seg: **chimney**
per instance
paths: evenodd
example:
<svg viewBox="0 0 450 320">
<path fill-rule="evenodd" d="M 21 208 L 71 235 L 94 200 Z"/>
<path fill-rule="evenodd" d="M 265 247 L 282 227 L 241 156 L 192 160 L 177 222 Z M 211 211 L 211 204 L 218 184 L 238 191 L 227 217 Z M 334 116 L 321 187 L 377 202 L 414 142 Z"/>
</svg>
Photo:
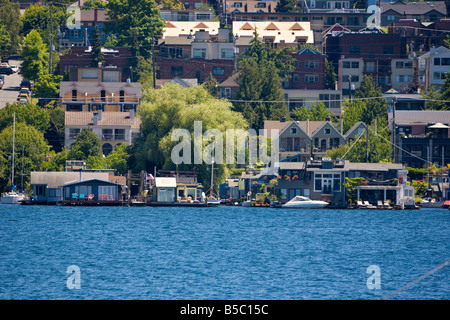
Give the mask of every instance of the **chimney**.
<svg viewBox="0 0 450 320">
<path fill-rule="evenodd" d="M 327 123 L 328 122 L 330 121 L 330 117 L 328 115 L 326 118 Z"/>
<path fill-rule="evenodd" d="M 281 122 L 286 122 L 286 118 L 287 117 L 283 116 L 280 121 Z"/>
<path fill-rule="evenodd" d="M 98 17 L 98 9 L 96 8 L 94 8 L 94 24 L 96 24 Z"/>
<path fill-rule="evenodd" d="M 97 125 L 98 123 L 98 114 L 99 113 L 95 112 L 93 114 L 93 125 Z"/>
</svg>

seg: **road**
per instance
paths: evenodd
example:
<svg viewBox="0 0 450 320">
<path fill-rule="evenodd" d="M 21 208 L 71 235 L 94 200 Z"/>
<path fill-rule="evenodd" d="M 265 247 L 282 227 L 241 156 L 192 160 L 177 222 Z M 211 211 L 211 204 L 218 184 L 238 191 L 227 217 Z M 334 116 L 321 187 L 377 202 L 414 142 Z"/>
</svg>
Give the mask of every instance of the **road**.
<svg viewBox="0 0 450 320">
<path fill-rule="evenodd" d="M 0 91 L 0 109 L 4 108 L 7 102 L 12 103 L 16 102 L 20 89 L 20 84 L 22 80 L 22 76 L 18 73 L 14 73 L 10 75 L 3 75 L 5 79 L 5 82 L 2 89 Z M 20 66 L 20 61 L 10 60 L 9 63 L 11 65 L 16 65 Z"/>
</svg>

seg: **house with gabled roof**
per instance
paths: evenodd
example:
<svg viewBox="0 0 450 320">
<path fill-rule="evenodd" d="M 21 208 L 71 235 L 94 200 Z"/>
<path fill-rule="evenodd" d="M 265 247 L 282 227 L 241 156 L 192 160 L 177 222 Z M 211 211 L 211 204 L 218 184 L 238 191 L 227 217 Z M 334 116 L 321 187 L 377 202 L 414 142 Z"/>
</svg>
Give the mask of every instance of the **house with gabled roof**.
<svg viewBox="0 0 450 320">
<path fill-rule="evenodd" d="M 366 124 L 364 122 L 360 121 L 356 123 L 347 131 L 347 132 L 344 136 L 344 137 L 346 141 L 351 141 L 349 140 L 357 138 L 356 139 L 361 135 L 368 130 L 368 128 Z"/>
<path fill-rule="evenodd" d="M 104 112 L 100 109 L 95 112 L 65 112 L 65 147 L 70 148 L 75 141 L 79 133 L 84 129 L 90 129 L 100 138 L 102 145 L 102 151 L 104 155 L 108 155 L 113 150 L 116 145 L 123 143 L 130 145 L 139 134 L 141 121 L 140 117 L 135 116 L 134 110 L 132 109 L 128 112 Z"/>
<path fill-rule="evenodd" d="M 381 25 L 386 26 L 399 21 L 401 19 L 415 19 L 416 21 L 427 22 L 434 22 L 446 17 L 447 11 L 446 3 L 443 1 L 404 2 L 406 1 L 386 2 L 381 1 L 380 4 L 382 10 L 381 17 Z"/>
<path fill-rule="evenodd" d="M 272 139 L 278 139 L 280 161 L 288 159 L 292 162 L 304 161 L 311 158 L 320 159 L 324 156 L 329 149 L 339 147 L 347 142 L 346 138 L 332 124 L 329 119 L 326 121 L 288 121 L 284 120 L 278 121 L 268 120 L 264 121 L 265 136 Z"/>
<path fill-rule="evenodd" d="M 239 37 L 249 37 L 254 38 L 256 32 L 258 39 L 263 42 L 270 42 L 275 48 L 292 47 L 299 48 L 297 47 L 301 44 L 307 43 L 312 44 L 314 41 L 313 33 L 310 22 L 297 21 L 233 21 L 232 27 L 233 35 L 237 35 Z"/>
</svg>

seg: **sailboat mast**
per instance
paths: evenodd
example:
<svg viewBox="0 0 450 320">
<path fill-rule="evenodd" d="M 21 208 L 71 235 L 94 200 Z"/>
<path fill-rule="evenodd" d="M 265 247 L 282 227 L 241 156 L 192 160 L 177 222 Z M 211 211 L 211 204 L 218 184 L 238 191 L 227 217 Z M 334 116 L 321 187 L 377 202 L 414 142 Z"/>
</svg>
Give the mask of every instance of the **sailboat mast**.
<svg viewBox="0 0 450 320">
<path fill-rule="evenodd" d="M 214 181 L 213 183 L 214 179 L 214 157 L 212 157 L 212 161 L 210 162 L 212 162 L 211 175 L 211 183 L 210 192 L 210 196 L 213 197 Z"/>
<path fill-rule="evenodd" d="M 14 163 L 15 155 L 15 113 L 14 111 L 13 118 L 13 137 L 12 154 L 12 181 L 11 188 L 13 188 L 14 184 L 14 169 L 15 161 Z"/>
</svg>

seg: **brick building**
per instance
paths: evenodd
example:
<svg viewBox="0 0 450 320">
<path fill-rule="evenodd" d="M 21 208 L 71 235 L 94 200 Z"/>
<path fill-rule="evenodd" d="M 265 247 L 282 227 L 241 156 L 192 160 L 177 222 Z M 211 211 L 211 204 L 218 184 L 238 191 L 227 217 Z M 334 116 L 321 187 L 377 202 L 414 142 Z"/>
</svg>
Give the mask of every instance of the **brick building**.
<svg viewBox="0 0 450 320">
<path fill-rule="evenodd" d="M 131 53 L 128 48 L 118 48 L 110 49 L 102 48 L 102 52 L 104 61 L 100 69 L 104 71 L 117 71 L 114 79 L 110 79 L 100 76 L 99 81 L 104 82 L 114 81 L 125 82 L 130 76 L 130 63 Z M 72 47 L 71 52 L 60 57 L 60 74 L 68 74 L 70 81 L 84 81 L 83 76 L 79 74 L 79 69 L 85 69 L 90 67 L 92 60 L 91 47 Z"/>
</svg>

